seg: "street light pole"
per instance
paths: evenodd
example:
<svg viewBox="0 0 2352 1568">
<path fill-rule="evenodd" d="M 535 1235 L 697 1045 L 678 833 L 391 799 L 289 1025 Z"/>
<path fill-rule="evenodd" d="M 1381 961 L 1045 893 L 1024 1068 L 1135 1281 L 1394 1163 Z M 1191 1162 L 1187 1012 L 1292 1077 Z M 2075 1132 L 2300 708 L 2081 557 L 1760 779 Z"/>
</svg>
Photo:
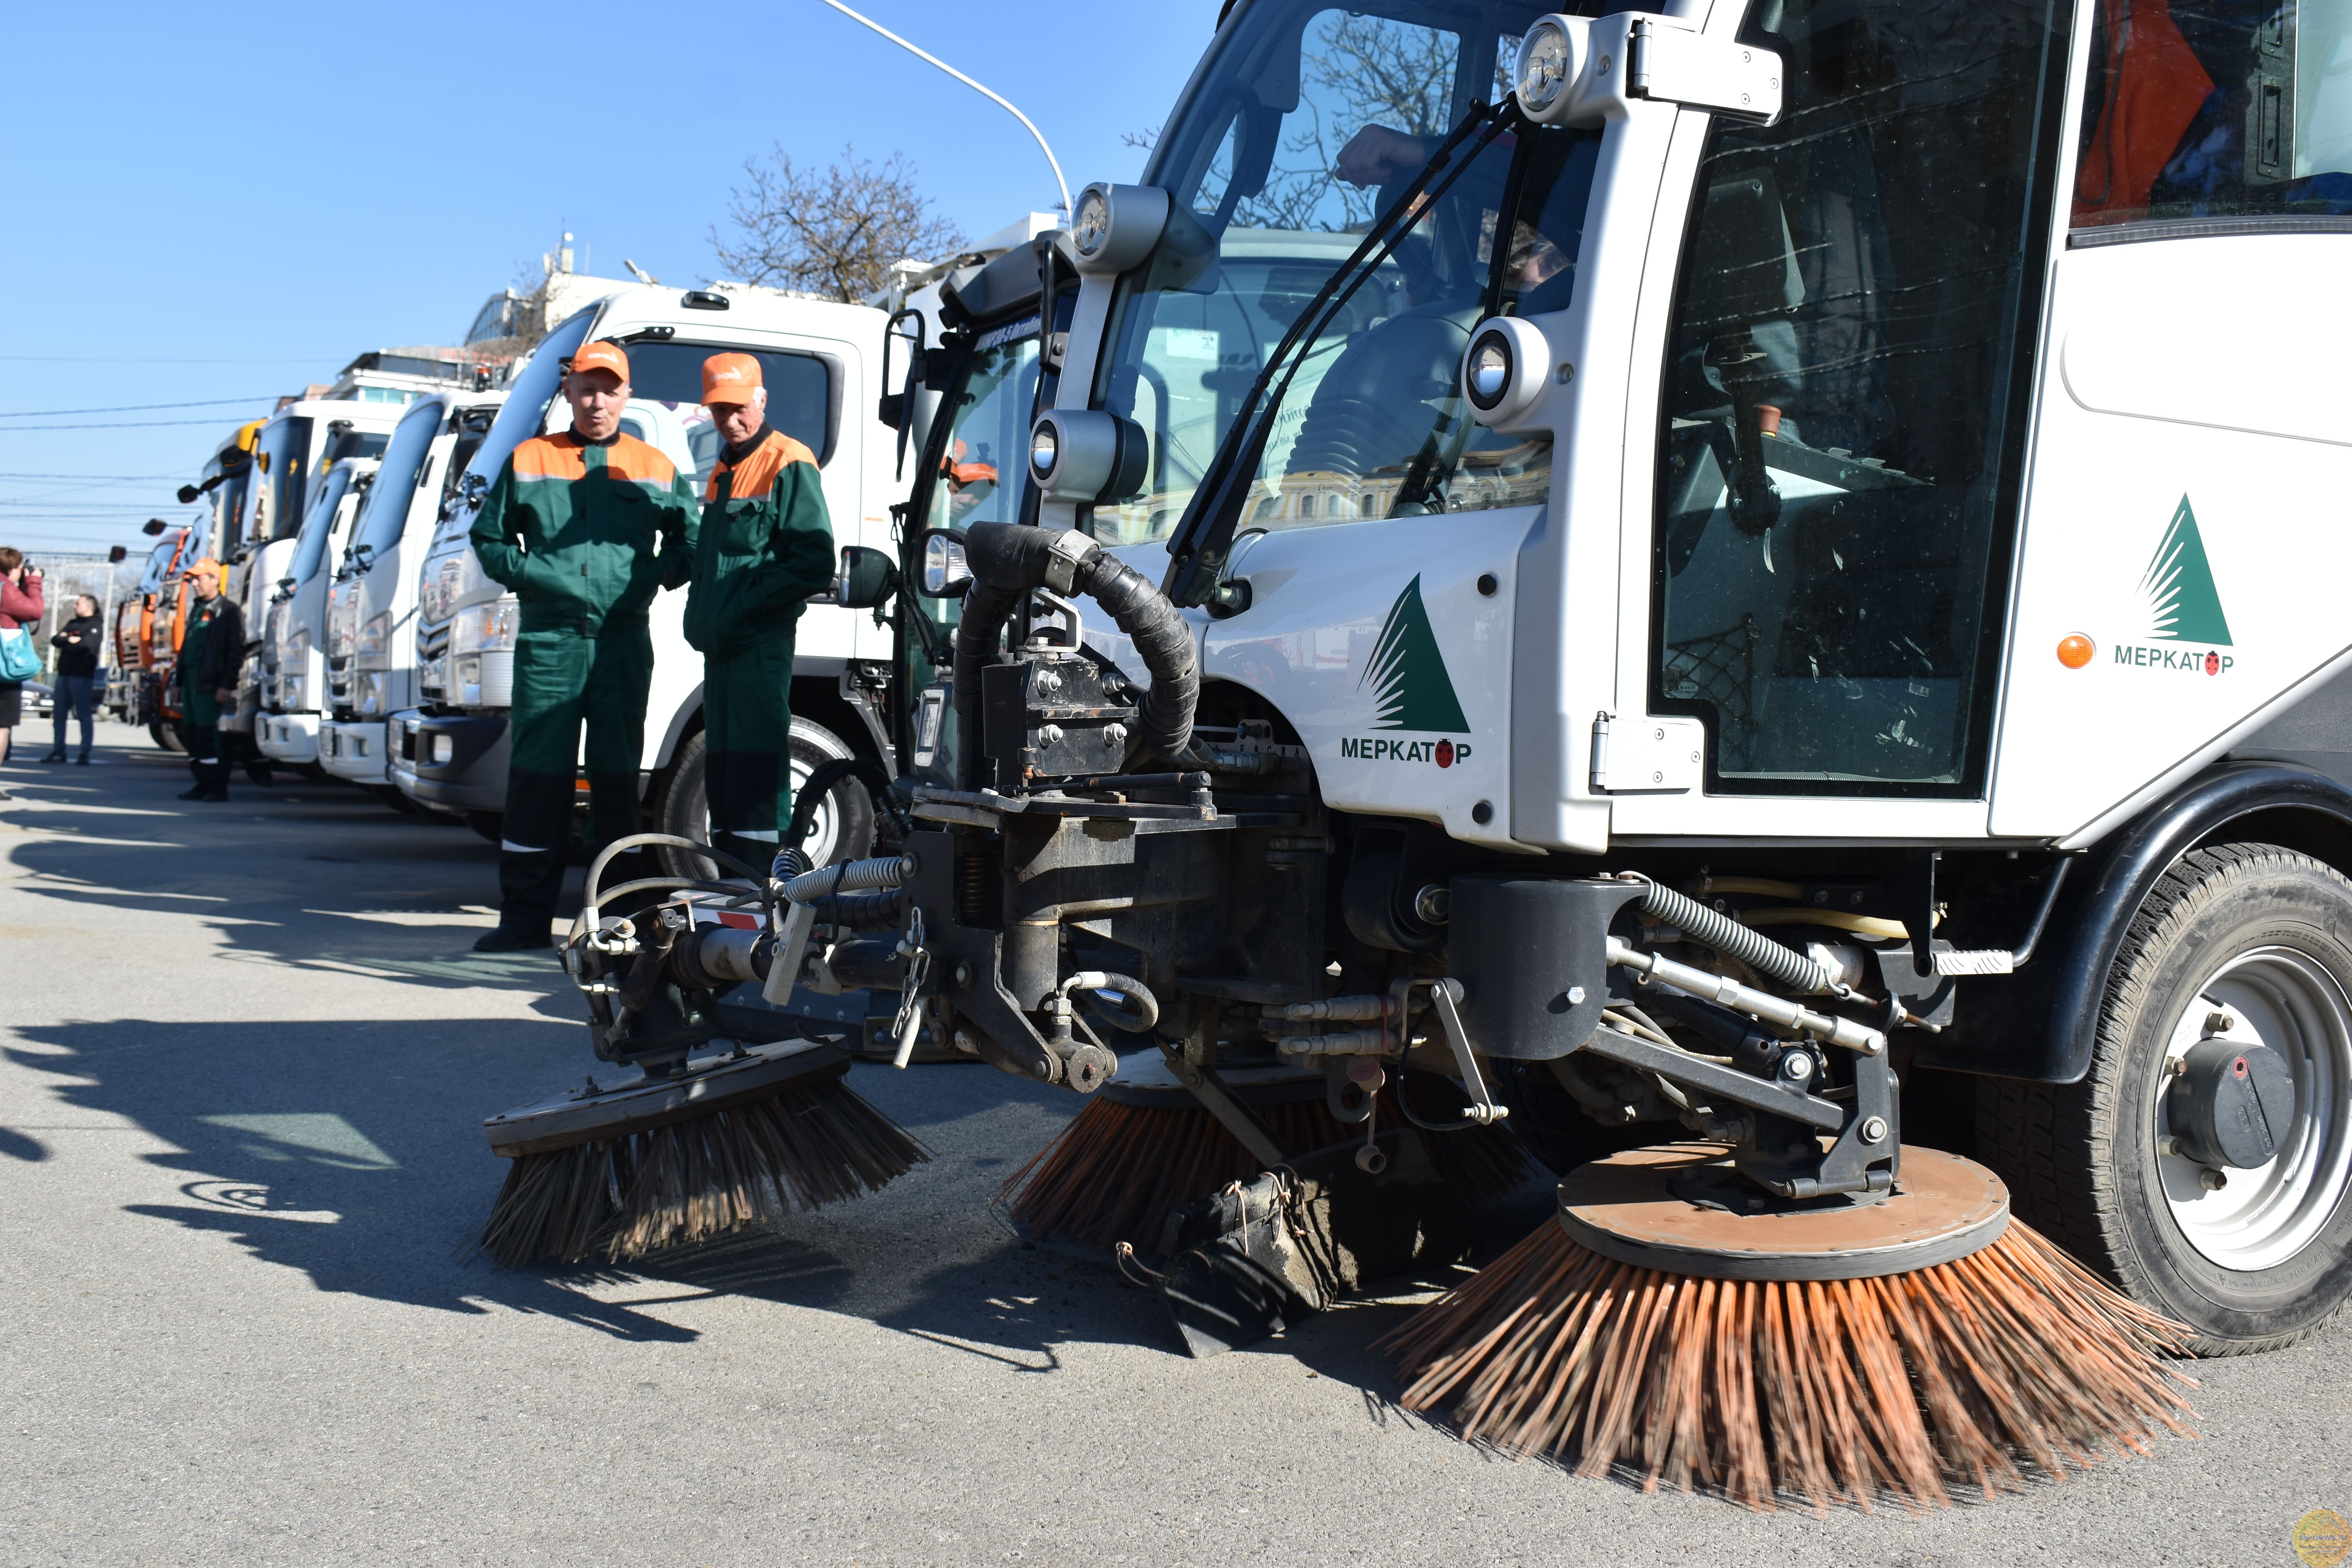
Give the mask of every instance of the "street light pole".
<svg viewBox="0 0 2352 1568">
<path fill-rule="evenodd" d="M 901 37 L 860 14 L 837 0 L 823 0 L 826 5 L 904 48 L 992 100 L 1016 118 L 1032 134 L 1052 167 L 1066 214 L 1072 211 L 1070 194 L 1060 166 L 1045 139 L 1032 121 L 1005 98 Z"/>
</svg>

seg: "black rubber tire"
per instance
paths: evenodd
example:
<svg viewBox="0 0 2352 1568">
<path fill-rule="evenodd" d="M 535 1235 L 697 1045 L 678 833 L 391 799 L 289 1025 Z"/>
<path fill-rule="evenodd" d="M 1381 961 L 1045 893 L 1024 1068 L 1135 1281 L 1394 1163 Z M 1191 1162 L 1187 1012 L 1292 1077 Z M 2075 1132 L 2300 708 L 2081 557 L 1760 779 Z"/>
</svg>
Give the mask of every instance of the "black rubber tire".
<svg viewBox="0 0 2352 1568">
<path fill-rule="evenodd" d="M 494 845 L 503 844 L 503 813 L 485 810 L 464 812 L 462 820 L 478 837 Z"/>
<path fill-rule="evenodd" d="M 2311 857 L 2267 844 L 2210 846 L 2182 857 L 2156 886 L 2130 926 L 2110 973 L 2088 1075 L 2074 1086 L 1980 1079 L 1977 1102 L 1978 1154 L 2009 1184 L 2016 1213 L 2143 1304 L 2191 1326 L 2200 1355 L 2239 1354 L 2283 1347 L 2309 1336 L 2352 1295 L 2352 1200 L 2338 1196 L 2332 1218 L 2294 1254 L 2267 1269 L 2223 1269 L 2197 1250 L 2179 1226 L 2160 1188 L 2156 1151 L 2157 1086 L 2172 1028 L 2201 986 L 2232 958 L 2258 948 L 2285 948 L 2319 964 L 2339 990 L 2352 995 L 2352 880 Z"/>
<path fill-rule="evenodd" d="M 176 726 L 159 719 L 149 723 L 148 729 L 152 738 L 158 748 L 172 753 L 184 755 L 187 750 Z"/>
<path fill-rule="evenodd" d="M 650 830 L 708 841 L 709 826 L 706 789 L 707 749 L 703 732 L 698 730 L 681 742 L 654 802 Z M 839 781 L 828 795 L 840 826 L 833 850 L 824 863 L 861 858 L 870 852 L 875 835 L 874 809 L 865 785 L 853 778 Z M 790 743 L 793 762 L 803 773 L 849 752 L 829 731 L 807 720 L 794 718 Z M 715 864 L 687 851 L 661 846 L 656 853 L 667 875 L 708 877 L 717 874 Z"/>
</svg>

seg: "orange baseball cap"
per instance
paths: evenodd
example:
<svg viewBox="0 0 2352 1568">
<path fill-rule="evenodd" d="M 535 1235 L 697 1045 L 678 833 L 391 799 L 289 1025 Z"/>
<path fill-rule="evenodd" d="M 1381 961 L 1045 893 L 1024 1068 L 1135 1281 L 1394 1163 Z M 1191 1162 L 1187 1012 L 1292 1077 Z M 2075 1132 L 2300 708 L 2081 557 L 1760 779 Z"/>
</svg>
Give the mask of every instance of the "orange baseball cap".
<svg viewBox="0 0 2352 1568">
<path fill-rule="evenodd" d="M 707 358 L 702 368 L 703 403 L 707 405 L 717 404 L 744 405 L 753 401 L 752 394 L 763 385 L 761 363 L 753 354 L 740 353 L 724 353 Z"/>
<path fill-rule="evenodd" d="M 573 374 L 592 370 L 604 370 L 615 375 L 623 384 L 630 384 L 631 376 L 627 357 L 620 346 L 611 342 L 600 340 L 584 344 L 572 355 L 569 368 Z"/>
</svg>

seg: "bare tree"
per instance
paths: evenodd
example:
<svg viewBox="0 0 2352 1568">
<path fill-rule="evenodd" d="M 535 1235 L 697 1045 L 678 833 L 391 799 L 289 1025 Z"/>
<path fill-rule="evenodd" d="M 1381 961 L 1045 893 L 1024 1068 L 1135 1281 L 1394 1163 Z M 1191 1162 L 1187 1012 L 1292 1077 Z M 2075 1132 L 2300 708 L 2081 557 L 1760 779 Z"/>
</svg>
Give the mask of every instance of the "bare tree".
<svg viewBox="0 0 2352 1568">
<path fill-rule="evenodd" d="M 877 165 L 845 147 L 842 158 L 824 171 L 801 167 L 778 145 L 768 159 L 750 158 L 743 165 L 748 183 L 731 189 L 729 214 L 732 233 L 724 238 L 714 226 L 709 239 L 722 267 L 746 282 L 802 289 L 854 303 L 887 285 L 890 264 L 907 257 L 933 258 L 961 250 L 966 240 L 955 225 L 932 212 L 930 202 L 915 189 L 915 167 L 898 152 Z"/>
</svg>

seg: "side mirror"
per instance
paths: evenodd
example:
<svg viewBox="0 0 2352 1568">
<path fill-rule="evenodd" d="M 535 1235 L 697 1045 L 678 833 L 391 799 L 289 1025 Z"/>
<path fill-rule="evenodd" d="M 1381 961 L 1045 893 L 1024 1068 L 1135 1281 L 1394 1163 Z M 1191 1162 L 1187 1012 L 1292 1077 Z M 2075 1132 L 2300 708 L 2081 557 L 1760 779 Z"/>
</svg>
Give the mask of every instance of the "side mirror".
<svg viewBox="0 0 2352 1568">
<path fill-rule="evenodd" d="M 164 519 L 150 519 L 142 528 L 142 531 L 150 537 L 160 536 L 169 525 Z"/>
<path fill-rule="evenodd" d="M 120 564 L 127 559 L 127 548 L 119 544 L 110 548 L 107 559 L 110 564 Z"/>
<path fill-rule="evenodd" d="M 920 537 L 922 553 L 918 587 L 920 594 L 932 598 L 961 598 L 971 580 L 961 531 L 946 528 L 925 529 Z"/>
<path fill-rule="evenodd" d="M 898 588 L 902 578 L 887 552 L 855 545 L 842 548 L 835 592 L 836 604 L 848 608 L 877 608 L 887 603 Z"/>
<path fill-rule="evenodd" d="M 177 500 L 183 504 L 192 504 L 200 499 L 203 492 L 196 484 L 184 484 L 176 492 Z"/>
</svg>

